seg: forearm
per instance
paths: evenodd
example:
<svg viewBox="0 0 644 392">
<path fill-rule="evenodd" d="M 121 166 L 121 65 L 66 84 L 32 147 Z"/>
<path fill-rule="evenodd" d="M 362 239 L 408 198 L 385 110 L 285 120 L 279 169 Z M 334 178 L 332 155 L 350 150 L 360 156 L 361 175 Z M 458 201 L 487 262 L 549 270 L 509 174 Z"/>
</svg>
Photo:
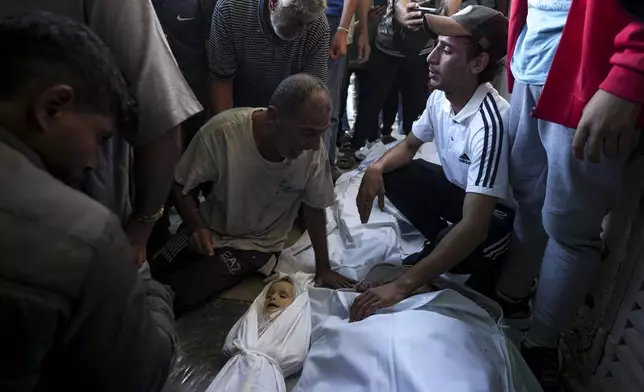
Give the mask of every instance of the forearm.
<svg viewBox="0 0 644 392">
<path fill-rule="evenodd" d="M 164 204 L 168 196 L 172 180 L 174 168 L 181 154 L 181 134 L 180 127 L 176 126 L 151 143 L 134 149 L 134 160 L 133 171 L 135 187 L 135 194 L 134 211 L 140 215 L 152 215 L 158 212 Z"/>
<path fill-rule="evenodd" d="M 358 9 L 358 5 L 365 1 L 363 0 L 345 0 L 344 3 L 341 17 L 339 27 L 348 30 L 350 27 L 353 17 Z M 336 32 L 331 32 L 332 35 Z"/>
<path fill-rule="evenodd" d="M 233 80 L 226 81 L 211 79 L 210 83 L 211 97 L 211 107 L 210 114 L 214 116 L 222 112 L 233 108 Z"/>
<path fill-rule="evenodd" d="M 399 279 L 399 283 L 405 292 L 410 293 L 433 279 L 450 270 L 470 255 L 485 240 L 487 233 L 487 228 L 476 222 L 471 222 L 461 221 L 440 241 L 434 250 Z"/>
<path fill-rule="evenodd" d="M 360 21 L 360 29 L 361 33 L 359 34 L 364 34 L 368 35 L 368 30 L 369 10 L 371 6 L 372 0 L 361 0 L 358 9 L 358 21 Z"/>
<path fill-rule="evenodd" d="M 311 207 L 303 203 L 302 206 L 303 218 L 305 227 L 308 232 L 315 255 L 316 265 L 316 272 L 330 268 L 326 230 L 326 215 L 324 209 L 319 209 Z"/>
<path fill-rule="evenodd" d="M 199 228 L 206 227 L 201 217 L 199 210 L 198 189 L 193 190 L 186 195 L 183 192 L 183 186 L 175 181 L 174 180 L 172 187 L 172 191 L 176 202 L 176 206 L 179 213 L 188 230 L 192 232 Z"/>
</svg>

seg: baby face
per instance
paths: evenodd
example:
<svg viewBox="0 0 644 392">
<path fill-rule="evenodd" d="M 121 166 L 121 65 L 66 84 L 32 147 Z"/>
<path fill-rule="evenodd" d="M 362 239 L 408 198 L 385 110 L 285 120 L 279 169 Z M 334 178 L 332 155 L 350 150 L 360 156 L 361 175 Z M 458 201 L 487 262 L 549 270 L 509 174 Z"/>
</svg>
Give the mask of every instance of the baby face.
<svg viewBox="0 0 644 392">
<path fill-rule="evenodd" d="M 265 313 L 273 313 L 278 310 L 288 306 L 294 301 L 294 288 L 292 282 L 281 280 L 273 283 L 268 289 L 265 300 Z"/>
</svg>

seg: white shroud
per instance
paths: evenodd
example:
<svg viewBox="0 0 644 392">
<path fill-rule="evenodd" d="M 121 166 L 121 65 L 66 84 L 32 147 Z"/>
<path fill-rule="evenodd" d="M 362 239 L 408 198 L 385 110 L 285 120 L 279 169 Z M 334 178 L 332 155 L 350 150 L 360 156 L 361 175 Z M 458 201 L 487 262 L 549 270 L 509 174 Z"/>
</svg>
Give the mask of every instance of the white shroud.
<svg viewBox="0 0 644 392">
<path fill-rule="evenodd" d="M 266 293 L 272 282 L 267 284 L 248 310 L 233 327 L 227 336 L 224 347 L 224 352 L 232 356 L 205 392 L 286 392 L 284 378 L 300 370 L 310 345 L 311 317 L 309 295 L 306 287 L 312 280 L 312 274 L 297 273 L 291 276 L 296 296 L 293 303 L 283 310 L 267 325 L 262 334 L 260 326 Z"/>
<path fill-rule="evenodd" d="M 435 392 L 540 392 L 541 389 L 518 352 L 505 336 L 495 321 L 481 308 L 457 292 L 449 290 L 413 296 L 362 321 L 348 323 L 349 309 L 357 293 L 311 288 L 309 292 L 312 311 L 312 344 L 299 381 L 293 392 Z"/>
</svg>

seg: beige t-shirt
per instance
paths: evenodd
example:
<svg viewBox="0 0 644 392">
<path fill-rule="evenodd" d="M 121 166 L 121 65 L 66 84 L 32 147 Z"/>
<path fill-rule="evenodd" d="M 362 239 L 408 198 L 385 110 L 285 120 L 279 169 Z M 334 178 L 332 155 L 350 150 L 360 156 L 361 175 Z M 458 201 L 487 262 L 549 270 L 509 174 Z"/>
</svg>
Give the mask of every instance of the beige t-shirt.
<svg viewBox="0 0 644 392">
<path fill-rule="evenodd" d="M 213 187 L 205 202 L 201 204 L 200 211 L 204 220 L 214 232 L 214 246 L 268 252 L 281 251 L 302 203 L 321 209 L 332 205 L 334 201 L 333 187 L 327 155 L 321 140 L 318 151 L 304 151 L 298 158 L 277 163 L 267 161 L 260 155 L 254 138 L 252 124 L 252 112 L 262 109 L 237 108 L 220 113 L 203 126 L 192 141 L 175 169 L 175 180 L 184 186 L 182 193 L 186 194 L 202 183 L 213 182 Z"/>
</svg>

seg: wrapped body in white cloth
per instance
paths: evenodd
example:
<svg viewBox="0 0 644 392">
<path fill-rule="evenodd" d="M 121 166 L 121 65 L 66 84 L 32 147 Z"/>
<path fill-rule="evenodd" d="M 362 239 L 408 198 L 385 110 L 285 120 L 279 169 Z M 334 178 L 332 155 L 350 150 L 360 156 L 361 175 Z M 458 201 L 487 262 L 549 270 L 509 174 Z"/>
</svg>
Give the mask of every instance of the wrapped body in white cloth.
<svg viewBox="0 0 644 392">
<path fill-rule="evenodd" d="M 245 314 L 232 328 L 225 341 L 224 352 L 232 356 L 208 388 L 206 392 L 286 392 L 284 378 L 300 370 L 307 353 L 310 343 L 311 321 L 310 304 L 307 288 L 312 279 L 312 274 L 296 273 L 292 275 L 283 275 L 266 285 Z"/>
<path fill-rule="evenodd" d="M 376 314 L 359 322 L 349 323 L 349 308 L 358 293 L 311 288 L 309 292 L 312 311 L 312 343 L 300 379 L 293 392 L 367 392 L 376 391 L 399 392 L 425 392 L 438 391 L 461 392 L 540 392 L 541 388 L 516 349 L 506 338 L 495 320 L 485 310 L 452 289 L 413 296 L 391 307 L 379 310 Z"/>
</svg>

